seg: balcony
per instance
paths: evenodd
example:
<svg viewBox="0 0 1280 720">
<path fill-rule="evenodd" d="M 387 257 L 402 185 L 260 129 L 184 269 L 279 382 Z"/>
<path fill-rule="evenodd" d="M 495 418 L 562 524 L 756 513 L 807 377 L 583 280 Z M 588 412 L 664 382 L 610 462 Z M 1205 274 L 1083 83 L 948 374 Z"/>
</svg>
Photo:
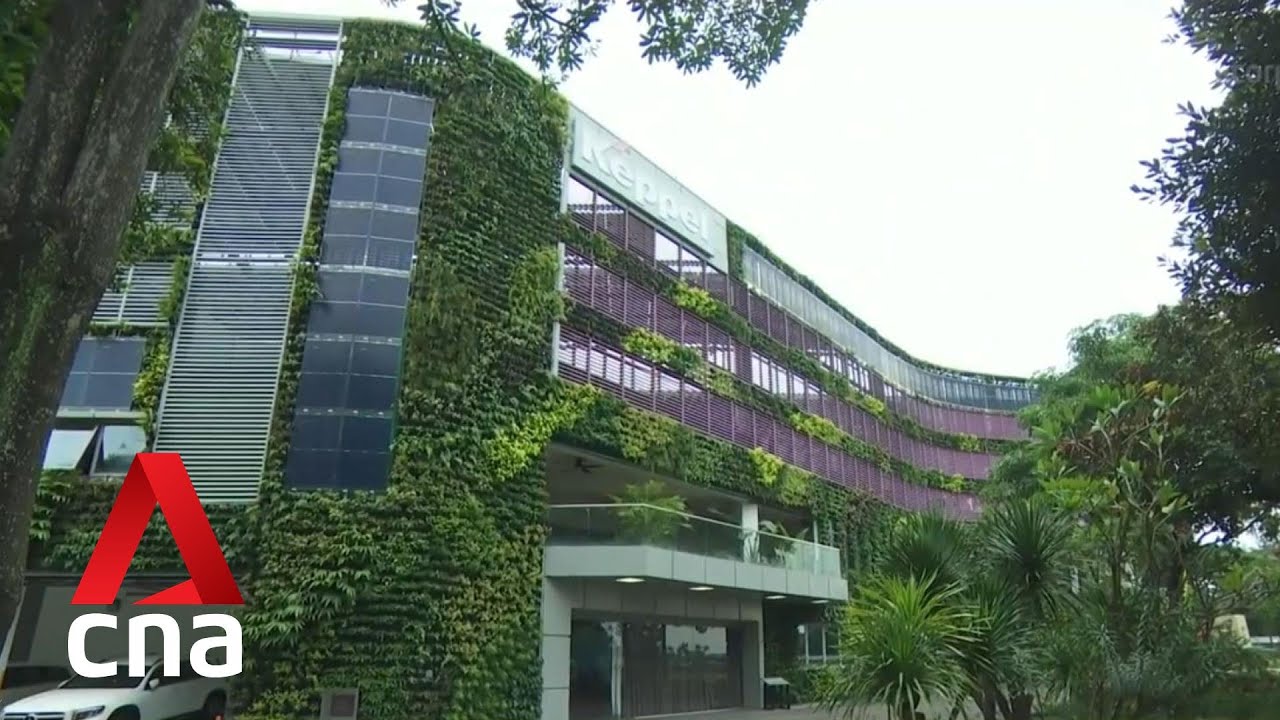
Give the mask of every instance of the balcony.
<svg viewBox="0 0 1280 720">
<path fill-rule="evenodd" d="M 651 579 L 690 584 L 696 587 L 719 587 L 818 600 L 847 600 L 848 586 L 842 575 L 839 551 L 832 547 L 644 504 L 552 504 L 547 515 L 550 532 L 546 552 L 547 577 Z"/>
</svg>

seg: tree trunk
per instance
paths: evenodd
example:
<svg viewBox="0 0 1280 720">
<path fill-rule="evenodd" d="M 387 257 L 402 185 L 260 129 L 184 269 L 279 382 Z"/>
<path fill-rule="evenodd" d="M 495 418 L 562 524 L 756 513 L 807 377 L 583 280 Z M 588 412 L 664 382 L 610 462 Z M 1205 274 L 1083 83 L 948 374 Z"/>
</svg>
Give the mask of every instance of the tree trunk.
<svg viewBox="0 0 1280 720">
<path fill-rule="evenodd" d="M 32 512 L 45 449 L 70 364 L 96 304 L 114 274 L 120 243 L 152 144 L 163 122 L 165 102 L 181 57 L 199 18 L 202 0 L 59 0 L 52 12 L 47 42 L 34 69 L 0 168 L 0 627 L 8 628 L 16 612 L 23 585 Z"/>
<path fill-rule="evenodd" d="M 1030 720 L 1034 703 L 1034 697 L 1028 693 L 1020 693 L 1011 697 L 1009 702 L 1010 712 L 1010 720 Z"/>
</svg>

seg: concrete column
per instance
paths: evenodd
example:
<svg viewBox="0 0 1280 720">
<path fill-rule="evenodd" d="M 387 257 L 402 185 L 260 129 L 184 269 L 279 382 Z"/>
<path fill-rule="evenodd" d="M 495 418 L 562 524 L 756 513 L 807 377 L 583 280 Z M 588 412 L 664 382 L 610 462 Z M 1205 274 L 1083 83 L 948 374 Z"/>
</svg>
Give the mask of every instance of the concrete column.
<svg viewBox="0 0 1280 720">
<path fill-rule="evenodd" d="M 764 647 L 762 621 L 747 622 L 743 627 L 743 656 L 742 660 L 743 686 L 743 702 L 745 707 L 758 709 L 763 707 Z"/>
<path fill-rule="evenodd" d="M 570 637 L 571 631 L 572 602 L 567 592 L 554 581 L 544 577 L 542 596 L 542 640 L 541 645 L 542 667 L 542 705 L 541 720 L 569 720 L 569 683 L 571 652 Z"/>
<path fill-rule="evenodd" d="M 754 556 L 758 546 L 759 514 L 759 506 L 753 503 L 744 503 L 740 510 L 740 524 L 743 530 L 743 559 L 749 562 Z"/>
</svg>

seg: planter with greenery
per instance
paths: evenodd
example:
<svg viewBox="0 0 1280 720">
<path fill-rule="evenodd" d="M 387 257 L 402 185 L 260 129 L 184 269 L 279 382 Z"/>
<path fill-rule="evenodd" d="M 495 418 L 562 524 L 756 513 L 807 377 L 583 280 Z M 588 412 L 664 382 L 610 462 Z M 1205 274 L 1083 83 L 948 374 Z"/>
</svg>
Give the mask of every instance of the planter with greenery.
<svg viewBox="0 0 1280 720">
<path fill-rule="evenodd" d="M 689 519 L 685 516 L 686 504 L 682 497 L 670 493 L 660 481 L 652 480 L 642 484 L 629 484 L 621 495 L 612 497 L 613 501 L 619 505 L 614 511 L 622 539 L 643 544 L 667 547 L 673 547 L 681 530 L 689 527 Z"/>
</svg>

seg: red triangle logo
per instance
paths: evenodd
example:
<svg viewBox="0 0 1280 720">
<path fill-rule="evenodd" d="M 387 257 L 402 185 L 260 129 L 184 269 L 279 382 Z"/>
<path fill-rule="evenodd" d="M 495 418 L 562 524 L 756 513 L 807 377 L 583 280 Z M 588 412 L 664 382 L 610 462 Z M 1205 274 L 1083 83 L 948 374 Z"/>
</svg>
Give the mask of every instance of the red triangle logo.
<svg viewBox="0 0 1280 720">
<path fill-rule="evenodd" d="M 75 605 L 110 605 L 115 600 L 158 502 L 191 579 L 144 598 L 135 604 L 145 605 L 243 605 L 244 601 L 183 463 L 178 453 L 138 453 L 129 470 L 71 602 Z"/>
</svg>

